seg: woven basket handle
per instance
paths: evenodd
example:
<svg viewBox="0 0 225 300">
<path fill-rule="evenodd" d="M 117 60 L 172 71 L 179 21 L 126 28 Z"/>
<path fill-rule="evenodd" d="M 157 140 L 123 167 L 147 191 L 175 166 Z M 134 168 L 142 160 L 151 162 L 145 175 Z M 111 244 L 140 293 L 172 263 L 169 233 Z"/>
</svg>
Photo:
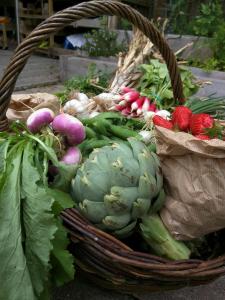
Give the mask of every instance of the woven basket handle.
<svg viewBox="0 0 225 300">
<path fill-rule="evenodd" d="M 85 2 L 61 11 L 53 15 L 37 26 L 21 44 L 17 48 L 6 70 L 0 83 L 0 131 L 5 130 L 8 124 L 6 116 L 6 113 L 16 81 L 20 73 L 23 69 L 28 59 L 43 39 L 48 38 L 51 34 L 55 33 L 67 25 L 83 18 L 95 17 L 103 15 L 115 15 L 126 19 L 129 21 L 144 33 L 160 51 L 167 65 L 169 72 L 174 95 L 175 99 L 182 101 L 183 97 L 183 92 L 182 83 L 179 72 L 175 56 L 165 40 L 160 33 L 150 22 L 150 21 L 134 9 L 127 5 L 116 1 L 102 0 L 95 1 Z"/>
</svg>

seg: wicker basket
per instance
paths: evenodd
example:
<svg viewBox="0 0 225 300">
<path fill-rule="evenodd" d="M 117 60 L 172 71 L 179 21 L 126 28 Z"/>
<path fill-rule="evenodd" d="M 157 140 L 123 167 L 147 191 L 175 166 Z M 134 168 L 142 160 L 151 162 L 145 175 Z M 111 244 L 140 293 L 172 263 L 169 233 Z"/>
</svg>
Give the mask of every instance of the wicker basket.
<svg viewBox="0 0 225 300">
<path fill-rule="evenodd" d="M 195 260 L 178 261 L 172 262 L 162 258 L 145 253 L 136 252 L 120 241 L 108 234 L 94 227 L 74 209 L 68 209 L 61 214 L 65 225 L 70 231 L 71 239 L 73 246 L 76 263 L 85 274 L 103 287 L 129 293 L 133 292 L 154 291 L 165 289 L 176 289 L 188 285 L 198 285 L 207 283 L 224 274 L 225 274 L 225 255 L 221 256 L 216 259 L 207 261 Z M 27 60 L 41 41 L 70 23 L 86 17 L 95 17 L 103 14 L 108 15 L 114 15 L 125 18 L 141 30 L 159 49 L 167 65 L 171 79 L 173 89 L 174 97 L 182 102 L 183 96 L 182 85 L 175 57 L 165 41 L 158 31 L 149 21 L 138 12 L 126 5 L 119 2 L 107 1 L 93 1 L 89 2 L 84 2 L 76 6 L 63 10 L 52 16 L 40 24 L 18 47 L 9 65 L 5 71 L 4 75 L 0 83 L 0 130 L 6 130 L 8 123 L 6 117 L 6 111 L 18 76 L 25 65 Z"/>
</svg>

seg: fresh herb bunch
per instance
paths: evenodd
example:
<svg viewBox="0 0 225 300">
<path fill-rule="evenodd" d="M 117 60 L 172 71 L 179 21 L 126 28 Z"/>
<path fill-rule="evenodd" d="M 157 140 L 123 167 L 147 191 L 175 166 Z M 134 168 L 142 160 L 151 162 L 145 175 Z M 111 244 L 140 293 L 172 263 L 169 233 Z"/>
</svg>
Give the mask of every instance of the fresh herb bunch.
<svg viewBox="0 0 225 300">
<path fill-rule="evenodd" d="M 46 132 L 40 135 L 33 135 L 24 128 L 15 123 L 11 129 L 11 134 L 4 132 L 0 133 L 0 223 L 1 230 L 0 233 L 0 255 L 1 259 L 0 277 L 6 280 L 1 280 L 0 299 L 27 299 L 31 300 L 44 299 L 50 299 L 50 288 L 52 284 L 60 285 L 74 278 L 73 257 L 67 250 L 69 242 L 67 238 L 67 231 L 65 230 L 59 217 L 60 212 L 64 209 L 73 206 L 73 202 L 70 195 L 49 184 L 47 176 L 49 159 L 57 168 L 64 179 L 68 172 L 67 167 L 59 162 L 53 148 L 54 140 L 53 135 Z"/>
<path fill-rule="evenodd" d="M 114 56 L 120 52 L 124 52 L 126 48 L 124 47 L 123 43 L 118 43 L 117 41 L 118 35 L 116 32 L 110 31 L 107 29 L 100 29 L 98 30 L 92 30 L 90 33 L 84 34 L 84 36 L 86 40 L 85 45 L 81 48 L 85 51 L 87 51 L 88 55 L 97 57 L 100 56 L 106 56 L 104 57 Z"/>
<path fill-rule="evenodd" d="M 95 64 L 91 64 L 88 69 L 87 74 L 86 76 L 75 76 L 71 79 L 65 82 L 64 87 L 65 87 L 63 91 L 61 92 L 56 93 L 56 96 L 58 96 L 61 103 L 63 104 L 67 101 L 69 96 L 72 91 L 78 91 L 84 93 L 88 95 L 94 95 L 98 94 L 105 88 L 107 88 L 110 76 L 111 75 L 99 70 L 98 71 Z"/>
<path fill-rule="evenodd" d="M 171 82 L 166 64 L 160 62 L 156 59 L 152 59 L 149 64 L 145 64 L 141 66 L 143 73 L 143 75 L 139 84 L 138 89 L 140 90 L 141 94 L 155 100 L 159 109 L 169 109 L 176 104 L 175 102 L 172 89 Z M 194 81 L 194 77 L 192 73 L 184 66 L 180 66 L 181 78 L 183 83 L 184 93 L 185 99 L 196 93 L 198 89 L 198 85 Z"/>
</svg>

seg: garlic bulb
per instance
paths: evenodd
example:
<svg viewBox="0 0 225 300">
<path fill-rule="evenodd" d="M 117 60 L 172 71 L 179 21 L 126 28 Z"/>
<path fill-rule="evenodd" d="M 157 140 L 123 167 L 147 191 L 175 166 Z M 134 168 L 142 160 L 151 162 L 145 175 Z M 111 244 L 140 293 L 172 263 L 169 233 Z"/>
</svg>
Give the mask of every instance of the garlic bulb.
<svg viewBox="0 0 225 300">
<path fill-rule="evenodd" d="M 88 103 L 90 101 L 87 95 L 83 93 L 77 93 L 77 95 L 76 99 L 83 103 Z"/>
<path fill-rule="evenodd" d="M 96 104 L 105 109 L 107 109 L 114 105 L 120 101 L 122 100 L 122 96 L 120 95 L 109 93 L 102 93 L 98 95 L 94 97 L 93 96 L 93 100 Z"/>
<path fill-rule="evenodd" d="M 64 112 L 74 116 L 75 115 L 83 113 L 86 109 L 86 105 L 80 101 L 76 99 L 73 99 L 67 102 L 66 103 L 63 108 L 63 110 Z"/>
</svg>

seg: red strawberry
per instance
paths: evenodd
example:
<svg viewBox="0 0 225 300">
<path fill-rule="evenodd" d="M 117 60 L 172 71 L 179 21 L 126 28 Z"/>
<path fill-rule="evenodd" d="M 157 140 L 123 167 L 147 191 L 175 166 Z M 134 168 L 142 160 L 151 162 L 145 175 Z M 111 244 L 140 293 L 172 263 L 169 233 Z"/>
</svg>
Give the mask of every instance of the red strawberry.
<svg viewBox="0 0 225 300">
<path fill-rule="evenodd" d="M 202 113 L 200 114 L 193 114 L 191 118 L 190 125 L 190 129 L 192 134 L 196 136 L 197 135 L 205 134 L 206 133 L 206 129 L 212 128 L 214 124 L 214 120 L 211 116 L 207 114 Z"/>
<path fill-rule="evenodd" d="M 178 129 L 185 132 L 189 130 L 191 115 L 192 117 L 192 111 L 188 108 L 184 106 L 177 106 L 172 114 L 172 122 L 175 127 L 178 127 Z"/>
<path fill-rule="evenodd" d="M 195 136 L 195 137 L 201 140 L 210 140 L 210 137 L 208 135 L 200 134 L 198 135 Z"/>
<path fill-rule="evenodd" d="M 168 129 L 172 129 L 173 127 L 173 125 L 171 121 L 166 120 L 160 116 L 156 115 L 152 118 L 154 125 L 163 127 Z"/>
</svg>

